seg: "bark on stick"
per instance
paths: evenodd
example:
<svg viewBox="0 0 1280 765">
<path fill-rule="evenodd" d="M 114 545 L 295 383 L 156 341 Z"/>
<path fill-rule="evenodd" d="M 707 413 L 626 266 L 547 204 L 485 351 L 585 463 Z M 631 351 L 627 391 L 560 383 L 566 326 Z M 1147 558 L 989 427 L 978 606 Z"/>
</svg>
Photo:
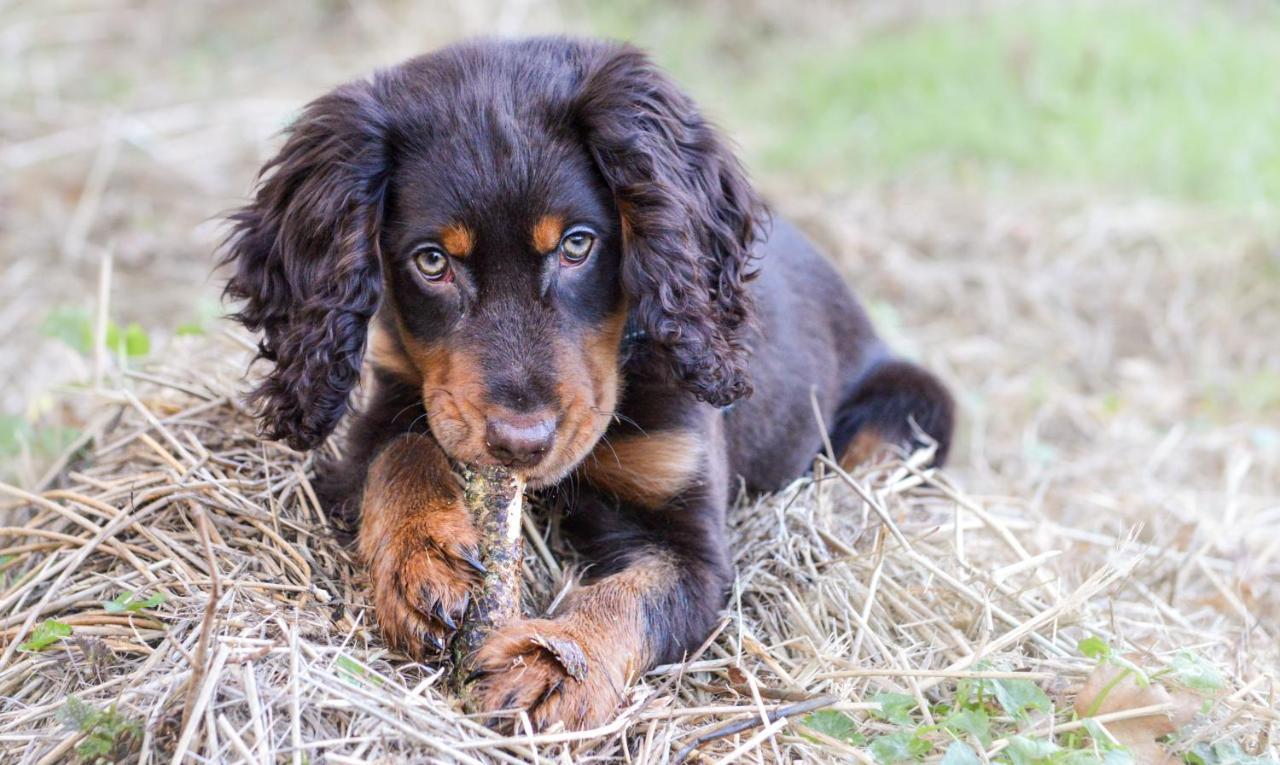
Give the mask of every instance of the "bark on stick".
<svg viewBox="0 0 1280 765">
<path fill-rule="evenodd" d="M 465 501 L 480 537 L 480 559 L 486 570 L 480 590 L 473 599 L 453 644 L 456 671 L 455 680 L 460 689 L 465 690 L 465 679 L 470 670 L 469 659 L 480 646 L 489 632 L 521 616 L 521 573 L 523 550 L 521 518 L 523 506 L 523 482 L 503 468 L 475 466 L 466 470 Z"/>
</svg>

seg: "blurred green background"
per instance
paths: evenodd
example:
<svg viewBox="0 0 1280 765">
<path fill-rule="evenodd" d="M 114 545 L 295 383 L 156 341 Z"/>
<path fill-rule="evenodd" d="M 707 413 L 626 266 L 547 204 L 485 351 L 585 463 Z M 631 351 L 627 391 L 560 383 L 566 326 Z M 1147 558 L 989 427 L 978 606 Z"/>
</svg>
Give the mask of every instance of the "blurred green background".
<svg viewBox="0 0 1280 765">
<path fill-rule="evenodd" d="M 1165 2 L 1038 2 L 970 6 L 939 4 L 874 24 L 844 24 L 833 6 L 818 14 L 804 36 L 788 34 L 782 22 L 741 20 L 729 4 L 684 10 L 681 4 L 602 3 L 591 6 L 593 26 L 607 34 L 641 42 L 696 92 L 745 143 L 758 173 L 802 177 L 829 187 L 905 175 L 1006 187 L 1030 181 L 1091 186 L 1265 211 L 1280 197 L 1280 6 Z M 785 3 L 778 16 L 805 12 L 805 3 Z"/>
</svg>

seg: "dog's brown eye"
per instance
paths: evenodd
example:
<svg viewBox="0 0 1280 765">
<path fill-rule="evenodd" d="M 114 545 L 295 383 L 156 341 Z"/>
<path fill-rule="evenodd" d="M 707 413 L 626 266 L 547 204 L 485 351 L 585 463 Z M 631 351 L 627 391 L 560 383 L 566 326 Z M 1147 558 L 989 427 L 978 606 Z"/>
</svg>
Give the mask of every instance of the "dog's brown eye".
<svg viewBox="0 0 1280 765">
<path fill-rule="evenodd" d="M 561 257 L 564 262 L 575 265 L 583 262 L 590 254 L 596 240 L 595 236 L 589 231 L 579 229 L 571 231 L 565 235 L 560 244 Z"/>
<path fill-rule="evenodd" d="M 449 273 L 449 263 L 448 258 L 443 251 L 435 247 L 424 247 L 417 251 L 414 257 L 415 264 L 426 279 L 433 281 L 443 280 Z"/>
</svg>

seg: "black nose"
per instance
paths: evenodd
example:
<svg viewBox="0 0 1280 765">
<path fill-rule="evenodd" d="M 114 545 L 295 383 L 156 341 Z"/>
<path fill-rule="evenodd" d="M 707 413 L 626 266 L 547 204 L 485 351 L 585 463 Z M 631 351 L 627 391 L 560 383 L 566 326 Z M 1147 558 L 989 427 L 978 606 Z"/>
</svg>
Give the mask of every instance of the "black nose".
<svg viewBox="0 0 1280 765">
<path fill-rule="evenodd" d="M 553 417 L 535 414 L 508 414 L 487 417 L 486 426 L 486 445 L 490 453 L 496 460 L 509 467 L 530 467 L 540 462 L 553 445 L 557 428 Z"/>
</svg>

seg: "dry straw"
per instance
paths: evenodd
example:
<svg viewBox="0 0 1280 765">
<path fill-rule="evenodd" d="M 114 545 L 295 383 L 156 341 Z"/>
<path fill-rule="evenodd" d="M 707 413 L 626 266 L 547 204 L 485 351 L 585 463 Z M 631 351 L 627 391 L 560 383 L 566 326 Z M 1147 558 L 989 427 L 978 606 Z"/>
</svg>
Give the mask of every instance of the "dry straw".
<svg viewBox="0 0 1280 765">
<path fill-rule="evenodd" d="M 70 759 L 85 736 L 62 721 L 69 697 L 142 723 L 137 737 L 119 742 L 140 752 L 139 761 L 352 762 L 417 760 L 455 762 L 578 762 L 590 759 L 669 763 L 683 756 L 709 762 L 823 760 L 874 761 L 866 746 L 807 728 L 805 716 L 821 708 L 845 713 L 866 737 L 894 729 L 872 713 L 878 692 L 907 694 L 924 703 L 921 722 L 966 679 L 1015 677 L 1035 681 L 1067 710 L 1072 691 L 1094 666 L 1076 650 L 1079 638 L 1091 634 L 1134 649 L 1142 662 L 1160 664 L 1176 649 L 1193 648 L 1228 677 L 1231 688 L 1192 723 L 1184 741 L 1230 739 L 1263 748 L 1276 728 L 1272 647 L 1244 639 L 1217 617 L 1181 612 L 1142 584 L 1166 551 L 1122 538 L 1089 537 L 1091 570 L 1059 565 L 1082 547 L 1077 535 L 1040 528 L 1033 544 L 1017 520 L 989 510 L 926 463 L 927 453 L 881 462 L 850 475 L 821 458 L 813 475 L 770 497 L 740 500 L 728 529 L 738 578 L 717 633 L 686 664 L 660 667 L 633 689 L 615 721 L 598 730 L 500 736 L 462 713 L 449 688 L 447 669 L 416 664 L 385 650 L 372 623 L 363 571 L 316 505 L 305 456 L 256 438 L 253 422 L 236 402 L 243 346 L 203 341 L 186 348 L 189 356 L 131 381 L 137 392 L 104 393 L 110 415 L 98 421 L 48 488 L 33 494 L 5 485 L 4 586 L 0 594 L 0 762 L 49 763 Z M 525 574 L 527 607 L 546 608 L 574 563 L 545 512 L 529 518 Z M 20 651 L 16 645 L 48 618 L 71 626 L 73 634 L 40 651 Z M 152 607 L 110 611 L 103 605 L 127 593 L 164 598 Z M 1185 560 L 1210 578 L 1229 563 L 1191 551 Z M 1048 734 L 1054 720 L 1028 721 L 1027 731 Z"/>
</svg>

